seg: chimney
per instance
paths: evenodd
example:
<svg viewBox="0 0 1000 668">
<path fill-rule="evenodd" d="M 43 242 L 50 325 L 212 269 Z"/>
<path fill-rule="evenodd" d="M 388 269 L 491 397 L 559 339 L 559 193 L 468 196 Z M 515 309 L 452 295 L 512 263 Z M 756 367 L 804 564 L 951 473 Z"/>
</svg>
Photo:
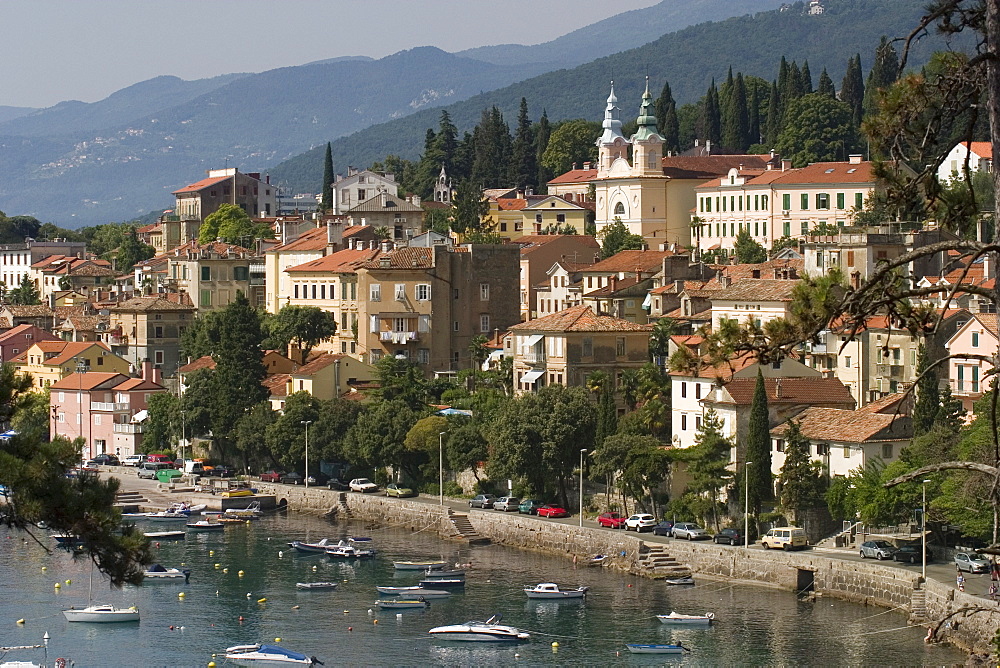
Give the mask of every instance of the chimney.
<svg viewBox="0 0 1000 668">
<path fill-rule="evenodd" d="M 392 242 L 387 240 L 383 240 L 381 244 L 381 251 L 384 253 L 389 253 L 393 249 Z"/>
<path fill-rule="evenodd" d="M 573 171 L 577 170 L 577 163 L 573 161 L 571 170 Z"/>
<path fill-rule="evenodd" d="M 591 162 L 588 161 L 583 163 L 583 169 L 587 171 L 591 170 Z"/>
<path fill-rule="evenodd" d="M 152 381 L 158 385 L 162 385 L 162 370 L 158 367 L 154 367 L 152 373 Z"/>
<path fill-rule="evenodd" d="M 677 294 L 681 294 L 684 289 L 685 281 L 682 279 L 678 279 L 674 281 L 675 290 Z"/>
<path fill-rule="evenodd" d="M 783 172 L 786 171 L 790 171 L 792 167 L 791 162 L 791 160 L 786 159 L 782 159 L 781 164 L 781 169 Z"/>
<path fill-rule="evenodd" d="M 144 380 L 149 381 L 153 380 L 153 366 L 151 361 L 147 357 L 142 361 L 141 368 L 141 378 Z"/>
<path fill-rule="evenodd" d="M 849 157 L 849 164 L 854 164 L 852 165 L 861 164 L 863 156 L 860 154 L 850 154 Z"/>
<path fill-rule="evenodd" d="M 343 242 L 343 223 L 328 220 L 326 223 L 327 249 L 329 254 L 333 248 L 341 246 Z"/>
<path fill-rule="evenodd" d="M 711 141 L 710 139 L 705 141 L 705 154 L 707 155 L 711 155 Z"/>
<path fill-rule="evenodd" d="M 861 281 L 861 275 L 860 271 L 853 271 L 850 275 L 850 283 L 852 288 L 856 290 L 860 289 Z"/>
<path fill-rule="evenodd" d="M 719 278 L 720 286 L 724 289 L 728 289 L 731 285 L 732 281 L 730 276 L 723 274 Z"/>
<path fill-rule="evenodd" d="M 782 378 L 777 378 L 775 385 L 775 397 L 781 399 L 779 398 L 783 398 L 782 385 Z"/>
</svg>

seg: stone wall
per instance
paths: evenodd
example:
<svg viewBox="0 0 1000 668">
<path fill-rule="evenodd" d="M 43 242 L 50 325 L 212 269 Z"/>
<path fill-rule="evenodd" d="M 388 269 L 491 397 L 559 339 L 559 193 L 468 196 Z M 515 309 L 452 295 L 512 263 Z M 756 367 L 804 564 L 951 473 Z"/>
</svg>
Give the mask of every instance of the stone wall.
<svg viewBox="0 0 1000 668">
<path fill-rule="evenodd" d="M 930 579 L 925 585 L 927 618 L 933 620 L 940 620 L 964 608 L 973 608 L 977 611 L 968 610 L 955 614 L 949 618 L 939 631 L 938 638 L 949 642 L 969 652 L 987 652 L 991 640 L 1000 628 L 1000 605 L 987 599 L 976 597 L 967 592 L 960 592 L 949 585 Z"/>
</svg>

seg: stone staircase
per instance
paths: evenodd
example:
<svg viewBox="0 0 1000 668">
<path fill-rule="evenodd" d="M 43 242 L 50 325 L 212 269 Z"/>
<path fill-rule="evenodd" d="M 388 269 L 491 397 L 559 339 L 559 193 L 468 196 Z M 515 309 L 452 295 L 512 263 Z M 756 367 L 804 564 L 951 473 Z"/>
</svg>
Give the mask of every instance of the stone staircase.
<svg viewBox="0 0 1000 668">
<path fill-rule="evenodd" d="M 909 619 L 910 623 L 916 624 L 925 621 L 927 617 L 926 600 L 926 590 L 921 587 L 913 590 L 911 597 L 909 609 L 910 609 L 910 615 Z"/>
<path fill-rule="evenodd" d="M 448 511 L 448 517 L 456 531 L 458 537 L 468 541 L 471 544 L 487 544 L 490 542 L 489 538 L 484 537 L 479 534 L 468 519 L 468 514 L 464 513 L 457 513 L 450 509 Z"/>
<path fill-rule="evenodd" d="M 657 579 L 686 576 L 691 574 L 690 567 L 680 563 L 668 553 L 665 546 L 644 544 L 640 549 L 637 565 L 639 569 Z"/>
<path fill-rule="evenodd" d="M 131 491 L 122 491 L 117 494 L 114 506 L 120 508 L 125 512 L 137 512 L 143 504 L 149 504 L 149 500 L 140 493 Z"/>
<path fill-rule="evenodd" d="M 353 515 L 347 503 L 347 492 L 341 492 L 337 494 L 337 502 L 327 513 L 328 516 L 334 516 L 340 519 L 352 519 Z"/>
</svg>

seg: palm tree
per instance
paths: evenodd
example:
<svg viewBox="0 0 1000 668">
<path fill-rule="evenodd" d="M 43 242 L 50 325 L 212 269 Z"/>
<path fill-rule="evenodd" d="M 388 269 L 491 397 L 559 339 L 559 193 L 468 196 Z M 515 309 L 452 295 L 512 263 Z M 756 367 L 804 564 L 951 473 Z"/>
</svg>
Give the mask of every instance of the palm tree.
<svg viewBox="0 0 1000 668">
<path fill-rule="evenodd" d="M 605 384 L 612 382 L 611 375 L 604 371 L 598 370 L 590 373 L 586 378 L 585 385 L 588 390 L 593 393 L 600 393 Z"/>
<path fill-rule="evenodd" d="M 378 226 L 373 228 L 373 233 L 377 240 L 381 241 L 388 240 L 392 238 L 392 231 L 389 227 L 385 226 Z"/>
</svg>

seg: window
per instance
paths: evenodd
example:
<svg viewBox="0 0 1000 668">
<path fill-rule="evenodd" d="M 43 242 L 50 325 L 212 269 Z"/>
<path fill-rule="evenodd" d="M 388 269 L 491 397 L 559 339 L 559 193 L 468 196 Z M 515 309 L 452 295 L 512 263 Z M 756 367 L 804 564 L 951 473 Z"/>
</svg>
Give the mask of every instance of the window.
<svg viewBox="0 0 1000 668">
<path fill-rule="evenodd" d="M 347 315 L 348 315 L 346 311 L 341 313 L 341 333 L 348 329 Z"/>
<path fill-rule="evenodd" d="M 863 205 L 863 194 L 861 193 L 856 193 L 855 196 L 855 207 L 859 208 L 860 209 Z"/>
<path fill-rule="evenodd" d="M 490 283 L 479 283 L 480 295 L 480 301 L 489 301 L 490 297 Z"/>
<path fill-rule="evenodd" d="M 695 398 L 697 399 L 701 399 L 701 387 L 700 383 L 695 382 L 697 383 L 694 383 L 695 391 Z"/>
<path fill-rule="evenodd" d="M 415 299 L 418 301 L 429 301 L 430 299 L 431 288 L 430 284 L 417 284 L 415 287 Z"/>
<path fill-rule="evenodd" d="M 326 284 L 321 284 L 320 287 L 320 299 L 326 300 Z"/>
<path fill-rule="evenodd" d="M 625 356 L 626 352 L 626 346 L 624 337 L 616 337 L 616 355 L 620 357 Z"/>
<path fill-rule="evenodd" d="M 485 333 L 490 332 L 490 318 L 489 314 L 480 314 L 480 332 Z"/>
<path fill-rule="evenodd" d="M 99 414 L 95 414 L 94 417 L 94 424 L 97 425 L 101 425 L 102 423 L 102 418 L 103 416 Z"/>
<path fill-rule="evenodd" d="M 786 211 L 790 210 L 791 206 L 790 201 L 791 203 L 791 195 L 786 193 L 782 195 L 782 210 Z"/>
<path fill-rule="evenodd" d="M 417 362 L 421 364 L 429 364 L 429 349 L 423 348 L 417 350 Z"/>
<path fill-rule="evenodd" d="M 201 274 L 201 281 L 211 281 L 211 268 L 207 266 L 203 266 L 200 268 Z"/>
<path fill-rule="evenodd" d="M 882 459 L 889 459 L 893 458 L 893 444 L 887 443 L 882 445 Z"/>
<path fill-rule="evenodd" d="M 582 351 L 581 353 L 583 357 L 593 357 L 593 338 L 589 337 L 584 337 L 582 340 Z"/>
<path fill-rule="evenodd" d="M 800 210 L 809 210 L 809 197 L 807 193 L 801 193 L 800 196 Z"/>
<path fill-rule="evenodd" d="M 205 307 L 210 307 L 212 304 L 212 290 L 200 290 L 200 306 Z"/>
<path fill-rule="evenodd" d="M 625 215 L 625 210 L 624 206 L 622 202 L 616 202 L 614 209 L 614 215 Z"/>
<path fill-rule="evenodd" d="M 686 398 L 687 394 L 687 389 L 686 382 L 681 382 L 680 385 L 680 394 L 681 398 Z"/>
<path fill-rule="evenodd" d="M 709 198 L 704 198 L 703 202 L 704 212 L 712 212 L 712 200 L 709 196 Z"/>
<path fill-rule="evenodd" d="M 154 353 L 154 364 L 161 365 L 164 363 L 164 352 L 161 350 L 155 350 Z"/>
<path fill-rule="evenodd" d="M 801 234 L 804 235 L 808 234 L 809 225 L 808 221 L 802 221 L 801 224 L 800 228 L 801 230 Z"/>
<path fill-rule="evenodd" d="M 535 223 L 539 223 L 543 222 L 542 214 L 538 212 L 535 216 Z"/>
<path fill-rule="evenodd" d="M 850 459 L 852 454 L 851 448 L 848 446 L 844 446 L 843 449 L 842 453 L 842 457 L 845 459 Z"/>
<path fill-rule="evenodd" d="M 830 452 L 829 444 L 820 443 L 816 445 L 816 452 L 817 456 L 829 456 Z"/>
<path fill-rule="evenodd" d="M 311 288 L 311 296 L 314 301 L 317 297 L 317 285 L 312 283 Z"/>
<path fill-rule="evenodd" d="M 817 193 L 815 198 L 816 202 L 816 209 L 829 209 L 829 193 Z"/>
<path fill-rule="evenodd" d="M 723 197 L 722 200 L 722 212 L 727 212 L 728 210 L 728 205 L 727 198 Z"/>
<path fill-rule="evenodd" d="M 163 327 L 161 326 L 156 326 L 154 329 L 154 338 L 163 338 Z"/>
<path fill-rule="evenodd" d="M 249 280 L 249 267 L 237 266 L 233 268 L 233 281 L 245 281 Z"/>
<path fill-rule="evenodd" d="M 972 366 L 971 369 L 972 380 L 971 382 L 972 388 L 972 392 L 975 393 L 979 392 L 979 373 L 980 369 L 979 366 Z"/>
<path fill-rule="evenodd" d="M 695 429 L 700 431 L 702 423 L 702 419 L 701 416 L 696 416 L 695 419 Z"/>
<path fill-rule="evenodd" d="M 557 223 L 564 223 L 566 222 L 566 218 L 565 214 L 558 214 L 557 213 L 556 218 Z"/>
<path fill-rule="evenodd" d="M 850 368 L 851 366 L 851 356 L 845 356 L 845 359 L 844 364 L 845 368 Z"/>
<path fill-rule="evenodd" d="M 783 235 L 787 237 L 788 236 L 790 236 L 790 221 L 785 221 L 783 224 Z"/>
<path fill-rule="evenodd" d="M 845 193 L 837 193 L 836 198 L 836 208 L 842 210 L 845 208 Z"/>
<path fill-rule="evenodd" d="M 687 430 L 687 415 L 682 413 L 681 418 L 681 430 Z"/>
<path fill-rule="evenodd" d="M 379 324 L 377 315 L 370 315 L 370 332 L 375 333 L 379 332 Z"/>
<path fill-rule="evenodd" d="M 380 302 L 380 284 L 370 284 L 370 301 L 376 302 Z"/>
<path fill-rule="evenodd" d="M 964 391 L 964 373 L 965 367 L 962 365 L 957 365 L 957 391 L 961 392 Z"/>
<path fill-rule="evenodd" d="M 979 345 L 979 332 L 972 332 L 971 335 L 971 343 L 972 347 L 978 347 Z"/>
<path fill-rule="evenodd" d="M 405 284 L 395 284 L 394 297 L 395 301 L 405 301 Z"/>
<path fill-rule="evenodd" d="M 784 439 L 774 439 L 774 448 L 775 452 L 784 452 L 785 446 Z"/>
<path fill-rule="evenodd" d="M 460 324 L 457 320 L 453 322 L 453 331 L 455 332 L 459 332 L 460 330 Z"/>
<path fill-rule="evenodd" d="M 425 333 L 430 331 L 430 315 L 418 315 L 418 332 Z"/>
</svg>

